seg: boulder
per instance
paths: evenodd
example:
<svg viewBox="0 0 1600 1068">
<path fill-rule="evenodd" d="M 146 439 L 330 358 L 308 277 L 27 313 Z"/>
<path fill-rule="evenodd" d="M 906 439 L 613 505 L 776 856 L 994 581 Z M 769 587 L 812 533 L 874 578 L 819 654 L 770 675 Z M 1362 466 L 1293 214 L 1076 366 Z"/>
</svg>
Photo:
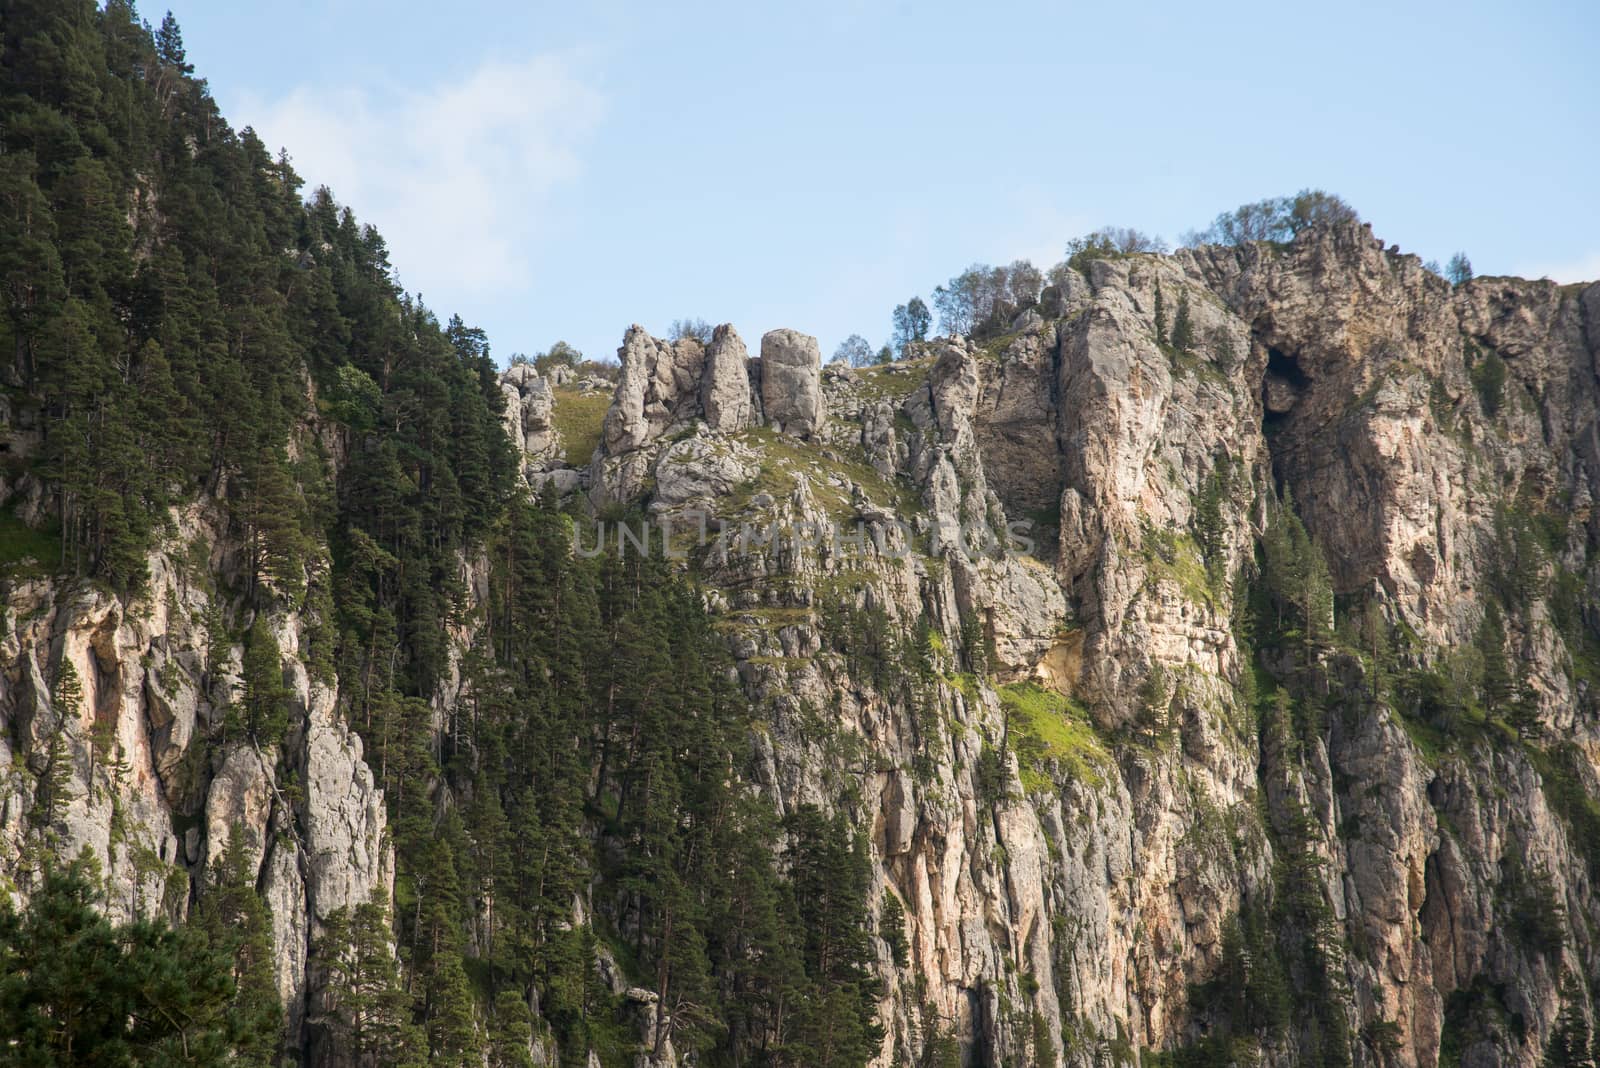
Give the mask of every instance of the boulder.
<svg viewBox="0 0 1600 1068">
<path fill-rule="evenodd" d="M 761 397 L 767 421 L 778 430 L 796 437 L 809 438 L 815 435 L 825 423 L 826 413 L 821 390 L 821 359 L 817 339 L 790 329 L 778 329 L 763 335 L 761 347 Z"/>
<path fill-rule="evenodd" d="M 712 437 L 691 437 L 672 445 L 663 452 L 656 466 L 656 500 L 664 504 L 674 506 L 693 501 L 713 501 L 753 478 L 759 469 L 756 459 L 735 443 Z"/>
</svg>

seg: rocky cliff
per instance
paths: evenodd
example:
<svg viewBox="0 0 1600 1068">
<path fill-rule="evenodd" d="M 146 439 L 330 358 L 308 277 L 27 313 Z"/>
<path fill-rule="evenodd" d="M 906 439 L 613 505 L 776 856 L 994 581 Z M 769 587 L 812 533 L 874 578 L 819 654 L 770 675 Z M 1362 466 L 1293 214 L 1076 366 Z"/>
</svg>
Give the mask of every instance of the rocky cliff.
<svg viewBox="0 0 1600 1068">
<path fill-rule="evenodd" d="M 821 365 L 815 340 L 790 329 L 767 334 L 754 358 L 733 328 L 670 344 L 632 327 L 604 421 L 582 388 L 515 367 L 500 382 L 528 485 L 567 497 L 586 539 L 613 537 L 625 508 L 700 582 L 760 715 L 747 776 L 785 812 L 807 803 L 846 814 L 870 839 L 887 1065 L 930 1063 L 945 1048 L 970 1065 L 1131 1063 L 1183 1049 L 1262 1063 L 1535 1065 L 1564 1006 L 1588 1015 L 1587 978 L 1598 974 L 1600 783 L 1592 688 L 1600 675 L 1592 503 L 1600 468 L 1600 289 L 1490 277 L 1453 287 L 1357 225 L 1309 229 L 1292 242 L 1094 259 L 994 332 L 916 345 L 904 362 L 857 370 Z M 0 663 L 0 744 L 6 747 L 0 874 L 23 885 L 41 847 L 27 824 L 58 732 L 70 745 L 69 798 L 50 849 L 102 858 L 119 913 L 183 915 L 207 858 L 241 827 L 273 917 L 279 979 L 300 1049 L 314 1046 L 319 1008 L 314 937 L 333 911 L 388 892 L 394 876 L 381 797 L 329 681 L 293 661 L 287 758 L 277 766 L 217 732 L 243 671 L 226 589 L 240 566 L 236 534 L 203 503 L 178 516 L 143 593 L 126 601 L 64 579 L 10 582 Z M 1273 541 L 1291 530 L 1326 573 L 1327 602 L 1274 589 Z M 305 651 L 311 621 L 290 610 L 270 619 L 280 649 Z M 452 675 L 434 699 L 439 729 L 465 695 Z M 82 696 L 64 709 L 49 686 L 71 662 Z M 482 597 L 474 561 L 462 560 L 465 588 Z M 906 945 L 898 952 L 888 912 L 902 912 Z M 1323 1006 L 1283 1008 L 1287 990 Z"/>
<path fill-rule="evenodd" d="M 1369 1063 L 1435 1064 L 1441 1055 L 1471 1063 L 1535 1063 L 1562 1006 L 1562 975 L 1593 972 L 1591 850 L 1571 786 L 1593 796 L 1591 515 L 1600 289 L 1487 277 L 1454 287 L 1356 225 L 1311 231 L 1292 243 L 1096 259 L 995 337 L 934 341 L 902 364 L 793 374 L 794 333 L 770 334 L 749 364 L 707 363 L 691 341 L 672 350 L 631 331 L 604 445 L 582 482 L 596 504 L 644 497 L 667 528 L 715 533 L 696 559 L 772 729 L 760 739 L 761 784 L 783 803 L 842 805 L 871 833 L 883 889 L 904 904 L 912 954 L 905 969 L 885 958 L 893 1064 L 931 1030 L 954 1023 L 976 1063 L 1026 1063 L 1195 1044 L 1219 1027 L 1205 987 L 1226 964 L 1225 932 L 1283 892 L 1283 868 L 1307 857 L 1332 930 L 1321 935 L 1353 1058 Z M 1328 565 L 1339 628 L 1295 665 L 1248 646 L 1259 540 L 1284 508 L 1294 510 Z M 1520 716 L 1444 717 L 1418 688 L 1377 684 L 1382 671 L 1468 673 L 1492 601 L 1519 686 Z M 828 612 L 842 598 L 905 642 L 926 621 L 939 677 L 926 693 L 906 694 L 863 671 Z M 1331 714 L 1292 737 L 1257 709 L 1260 676 L 1296 681 Z M 780 353 L 789 410 L 826 412 L 824 419 L 719 422 L 703 398 L 731 392 L 773 406 L 772 354 Z M 1526 939 L 1529 881 L 1554 894 L 1562 932 L 1552 943 Z M 1255 1033 L 1268 1061 L 1292 1061 L 1320 1039 L 1295 1025 Z M 1194 341 L 1180 349 L 1163 338 L 1162 308 L 1184 306 Z M 1046 735 L 1042 754 L 1005 743 L 1014 732 Z M 1363 655 L 1362 621 L 1370 617 L 1385 651 Z M 1003 785 L 983 781 L 991 753 L 1004 758 Z M 1153 692 L 1162 729 L 1141 742 Z M 1406 646 L 1401 669 L 1384 667 L 1394 640 Z M 716 344 L 744 349 L 727 326 Z"/>
<path fill-rule="evenodd" d="M 191 892 L 234 835 L 242 835 L 259 893 L 271 909 L 278 984 L 295 1046 L 306 1040 L 307 1013 L 316 1003 L 316 974 L 307 974 L 310 945 L 321 921 L 392 886 L 393 866 L 382 801 L 357 739 L 336 709 L 335 692 L 292 656 L 284 661 L 293 724 L 282 757 L 228 736 L 223 715 L 240 700 L 242 647 L 227 640 L 231 608 L 221 590 L 238 565 L 237 549 L 217 534 L 227 524 L 197 507 L 181 516 L 169 550 L 151 555 L 149 589 L 137 599 L 122 600 L 88 584 L 38 579 L 8 585 L 0 683 L 0 747 L 8 769 L 0 802 L 0 875 L 11 892 L 28 886 L 49 854 L 70 858 L 89 852 L 102 865 L 113 917 L 152 916 L 181 921 L 191 906 Z M 270 620 L 281 649 L 302 650 L 306 620 L 292 612 Z M 37 804 L 53 787 L 60 810 L 41 838 Z M 60 679 L 68 664 L 80 683 L 77 699 L 67 700 L 45 680 Z"/>
</svg>

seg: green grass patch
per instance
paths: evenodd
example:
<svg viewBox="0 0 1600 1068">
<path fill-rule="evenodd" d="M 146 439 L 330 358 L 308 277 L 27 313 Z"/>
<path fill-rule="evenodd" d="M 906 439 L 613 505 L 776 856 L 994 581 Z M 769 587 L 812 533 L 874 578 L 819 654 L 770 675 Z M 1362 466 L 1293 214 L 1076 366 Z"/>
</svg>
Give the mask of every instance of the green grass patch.
<svg viewBox="0 0 1600 1068">
<path fill-rule="evenodd" d="M 1094 727 L 1086 711 L 1066 696 L 1028 681 L 1004 685 L 998 692 L 1006 713 L 1024 787 L 1031 792 L 1045 792 L 1055 789 L 1056 781 L 1052 773 L 1064 772 L 1074 779 L 1092 787 L 1104 786 L 1107 773 L 1116 766 L 1114 759 Z"/>
<path fill-rule="evenodd" d="M 980 343 L 977 347 L 977 355 L 979 359 L 997 362 L 1002 362 L 1004 353 L 1015 340 L 1020 336 L 1020 332 L 1007 332 Z"/>
<path fill-rule="evenodd" d="M 1140 551 L 1147 568 L 1147 583 L 1169 581 L 1177 585 L 1185 597 L 1196 604 L 1215 606 L 1215 591 L 1199 545 L 1190 533 L 1171 530 L 1162 530 L 1147 524 L 1144 530 Z"/>
<path fill-rule="evenodd" d="M 778 668 L 786 670 L 796 668 L 811 662 L 810 658 L 803 657 L 795 658 L 776 656 L 752 656 L 747 658 L 745 662 L 750 664 Z"/>
<path fill-rule="evenodd" d="M 551 418 L 553 427 L 560 434 L 565 462 L 573 466 L 586 466 L 601 441 L 604 419 L 612 399 L 611 395 L 601 391 L 584 392 L 575 389 L 559 388 L 554 391 L 555 399 Z"/>
<path fill-rule="evenodd" d="M 0 511 L 0 578 L 13 579 L 26 579 L 44 577 L 56 571 L 60 560 L 61 547 L 59 525 L 54 524 L 44 529 L 29 527 L 8 508 Z"/>
<path fill-rule="evenodd" d="M 906 517 L 921 508 L 916 491 L 906 482 L 885 476 L 870 465 L 860 446 L 843 446 L 830 449 L 831 455 L 824 455 L 821 447 L 778 432 L 769 427 L 757 427 L 741 432 L 736 439 L 759 456 L 759 474 L 732 493 L 721 511 L 726 515 L 741 515 L 754 495 L 764 492 L 779 500 L 793 493 L 803 478 L 810 492 L 830 518 L 849 522 L 856 514 L 849 490 L 835 482 L 838 478 L 856 483 L 873 503 Z"/>
<path fill-rule="evenodd" d="M 1197 378 L 1208 376 L 1219 382 L 1226 384 L 1227 376 L 1209 359 L 1195 351 L 1188 351 L 1177 348 L 1169 343 L 1160 343 L 1158 347 L 1168 359 L 1170 368 L 1176 377 Z"/>
<path fill-rule="evenodd" d="M 762 607 L 736 610 L 713 624 L 718 630 L 735 631 L 752 628 L 774 632 L 789 626 L 812 624 L 815 617 L 812 609 L 801 607 Z"/>
<path fill-rule="evenodd" d="M 1404 715 L 1397 712 L 1395 718 L 1415 747 L 1430 767 L 1437 767 L 1451 746 L 1451 740 L 1445 733 L 1434 726 L 1414 717 Z"/>
<path fill-rule="evenodd" d="M 945 676 L 945 681 L 956 690 L 962 693 L 969 702 L 976 702 L 979 698 L 979 688 L 976 676 L 969 672 L 959 672 L 952 675 Z"/>
<path fill-rule="evenodd" d="M 860 368 L 855 370 L 854 392 L 866 399 L 902 401 L 926 383 L 928 373 L 934 362 L 933 356 L 896 364 Z"/>
</svg>

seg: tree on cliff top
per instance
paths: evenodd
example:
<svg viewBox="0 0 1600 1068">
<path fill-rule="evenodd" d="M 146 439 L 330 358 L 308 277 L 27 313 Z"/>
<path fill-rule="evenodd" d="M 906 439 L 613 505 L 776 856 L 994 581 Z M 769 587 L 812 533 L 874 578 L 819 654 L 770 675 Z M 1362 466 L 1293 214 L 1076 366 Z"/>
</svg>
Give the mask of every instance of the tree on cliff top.
<svg viewBox="0 0 1600 1068">
<path fill-rule="evenodd" d="M 1206 229 L 1185 234 L 1182 243 L 1187 246 L 1214 244 L 1237 246 L 1257 241 L 1283 242 L 1291 240 L 1302 231 L 1318 225 L 1333 225 L 1359 221 L 1359 214 L 1342 198 L 1321 190 L 1306 189 L 1292 197 L 1278 197 L 1245 204 L 1231 211 L 1220 213 Z"/>
</svg>

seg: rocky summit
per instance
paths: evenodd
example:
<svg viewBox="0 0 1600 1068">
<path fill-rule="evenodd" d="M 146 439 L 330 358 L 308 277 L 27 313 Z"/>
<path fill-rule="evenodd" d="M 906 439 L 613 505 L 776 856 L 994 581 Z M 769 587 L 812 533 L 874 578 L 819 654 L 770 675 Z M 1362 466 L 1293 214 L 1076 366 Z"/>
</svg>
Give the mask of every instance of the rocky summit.
<svg viewBox="0 0 1600 1068">
<path fill-rule="evenodd" d="M 1174 253 L 1096 238 L 930 339 L 927 309 L 901 308 L 897 348 L 825 365 L 813 335 L 693 324 L 666 340 L 631 325 L 612 364 L 563 347 L 503 369 L 480 330 L 438 318 L 394 283 L 382 237 L 220 117 L 175 35 L 84 1 L 73 20 L 38 12 L 1 95 L 0 264 L 5 273 L 0 448 L 0 1054 L 3 1063 L 646 1068 L 1320 1065 L 1404 1068 L 1589 1065 L 1600 939 L 1600 286 L 1438 273 L 1321 193 L 1281 202 L 1282 228 L 1244 237 L 1221 225 Z"/>
</svg>

